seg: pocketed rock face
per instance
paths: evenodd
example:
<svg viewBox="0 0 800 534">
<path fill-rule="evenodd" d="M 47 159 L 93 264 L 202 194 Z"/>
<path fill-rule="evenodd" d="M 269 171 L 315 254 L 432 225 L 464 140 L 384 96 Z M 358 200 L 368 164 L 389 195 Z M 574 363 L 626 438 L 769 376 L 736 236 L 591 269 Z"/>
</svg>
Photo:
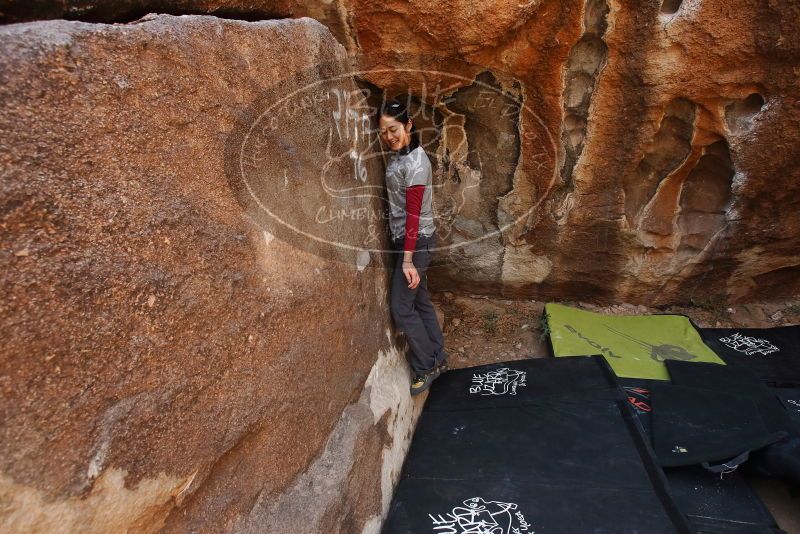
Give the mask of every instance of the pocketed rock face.
<svg viewBox="0 0 800 534">
<path fill-rule="evenodd" d="M 501 14 L 477 12 L 458 2 L 355 3 L 354 27 L 366 64 L 420 69 L 418 74 L 375 72 L 369 81 L 393 94 L 408 93 L 419 99 L 420 124 L 439 129 L 439 135 L 428 135 L 428 153 L 437 161 L 440 223 L 467 238 L 494 230 L 486 221 L 504 222 L 504 235 L 453 247 L 441 253 L 442 267 L 431 276 L 434 288 L 517 297 L 564 298 L 656 304 L 714 300 L 742 301 L 797 294 L 800 290 L 800 145 L 797 73 L 800 66 L 800 8 L 792 1 L 740 0 L 725 3 L 696 1 L 541 0 L 494 7 L 516 12 L 516 24 L 507 27 Z M 507 130 L 507 113 L 482 114 L 479 95 L 455 109 L 448 102 L 490 74 L 509 92 L 519 85 L 523 106 L 513 119 L 519 144 L 498 142 L 489 147 L 471 134 L 469 125 L 481 120 L 483 133 Z M 514 163 L 511 187 L 485 171 L 488 160 Z M 468 78 L 449 90 L 437 91 L 445 71 Z M 479 21 L 487 38 L 477 47 L 465 19 Z M 446 115 L 441 124 L 427 123 L 424 117 L 440 111 Z M 460 218 L 451 210 L 460 205 Z"/>
<path fill-rule="evenodd" d="M 347 514 L 352 533 L 377 522 L 387 506 L 419 404 L 409 401 L 407 367 L 391 333 L 386 303 L 386 273 L 347 256 L 328 261 L 274 237 L 261 226 L 263 217 L 225 174 L 225 142 L 240 113 L 275 81 L 309 66 L 344 56 L 344 49 L 323 25 L 310 19 L 249 23 L 199 16 L 172 17 L 164 14 L 123 26 L 60 21 L 14 24 L 0 28 L 0 162 L 1 287 L 4 297 L 0 315 L 0 529 L 4 532 L 192 532 L 270 531 L 276 516 L 269 505 L 294 490 L 294 506 L 315 510 L 318 532 Z M 316 173 L 317 143 L 295 137 L 292 147 L 308 176 Z M 296 492 L 304 482 L 321 483 L 320 472 L 341 483 L 324 494 Z M 320 458 L 346 458 L 332 473 Z M 366 228 L 349 226 L 346 238 L 359 239 Z M 346 161 L 327 172 L 349 174 Z M 321 102 L 316 109 L 330 114 L 334 102 Z M 297 198 L 296 210 L 308 209 L 308 199 Z"/>
<path fill-rule="evenodd" d="M 436 208 L 442 234 L 441 268 L 431 273 L 432 287 L 513 297 L 590 299 L 599 302 L 621 301 L 648 304 L 778 297 L 800 293 L 800 179 L 800 145 L 797 73 L 800 68 L 800 6 L 790 0 L 732 0 L 724 3 L 695 0 L 496 0 L 476 4 L 468 0 L 383 2 L 344 0 L 308 2 L 301 7 L 282 0 L 246 3 L 235 0 L 212 0 L 191 4 L 177 0 L 39 2 L 28 4 L 6 0 L 6 20 L 22 20 L 46 9 L 71 17 L 124 18 L 125 10 L 198 10 L 244 17 L 311 15 L 326 23 L 365 69 L 383 69 L 363 75 L 367 82 L 391 95 L 410 94 L 417 124 L 425 126 L 426 149 L 436 168 Z M 497 106 L 500 99 L 518 105 Z"/>
<path fill-rule="evenodd" d="M 800 8 L 792 3 L 737 1 L 726 5 L 684 1 L 673 14 L 659 14 L 659 29 L 647 43 L 647 65 L 642 71 L 644 83 L 650 88 L 648 116 L 676 109 L 676 98 L 692 102 L 695 107 L 689 150 L 662 178 L 639 224 L 623 225 L 628 251 L 621 288 L 626 294 L 644 296 L 656 303 L 719 299 L 734 301 L 795 295 L 800 291 L 800 260 L 795 252 L 800 244 L 800 183 L 800 152 L 796 143 L 799 133 L 792 125 L 799 119 L 796 52 L 800 49 Z M 777 278 L 771 284 L 757 281 L 761 274 Z"/>
</svg>

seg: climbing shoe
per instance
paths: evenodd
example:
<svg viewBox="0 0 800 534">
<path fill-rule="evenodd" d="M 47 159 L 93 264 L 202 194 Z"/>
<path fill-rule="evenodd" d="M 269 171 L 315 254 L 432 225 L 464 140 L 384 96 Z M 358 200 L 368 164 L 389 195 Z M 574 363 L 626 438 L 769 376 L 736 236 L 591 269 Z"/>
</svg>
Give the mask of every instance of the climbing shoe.
<svg viewBox="0 0 800 534">
<path fill-rule="evenodd" d="M 443 360 L 441 363 L 437 364 L 434 371 L 437 378 L 440 374 L 441 374 L 447 371 L 449 368 L 447 361 L 448 360 Z"/>
<path fill-rule="evenodd" d="M 435 369 L 425 373 L 421 374 L 417 374 L 412 380 L 410 391 L 412 396 L 416 395 L 428 389 L 433 381 L 438 375 Z"/>
</svg>

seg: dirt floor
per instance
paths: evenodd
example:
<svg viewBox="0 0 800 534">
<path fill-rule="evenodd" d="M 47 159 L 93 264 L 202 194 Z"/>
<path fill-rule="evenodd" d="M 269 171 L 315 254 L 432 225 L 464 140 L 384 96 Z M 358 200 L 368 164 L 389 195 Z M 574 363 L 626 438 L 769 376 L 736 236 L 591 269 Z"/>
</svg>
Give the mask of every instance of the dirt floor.
<svg viewBox="0 0 800 534">
<path fill-rule="evenodd" d="M 446 292 L 433 294 L 432 299 L 436 308 L 443 316 L 444 332 L 450 367 L 454 369 L 510 360 L 547 357 L 548 350 L 541 326 L 541 320 L 544 302 L 495 299 L 482 296 L 466 296 Z M 737 305 L 716 305 L 712 303 L 698 303 L 692 306 L 670 306 L 654 307 L 626 304 L 598 306 L 587 303 L 566 301 L 561 303 L 600 313 L 619 315 L 658 313 L 677 313 L 687 315 L 700 327 L 752 327 L 763 328 L 796 324 L 800 324 L 800 298 L 790 301 L 757 302 Z M 800 534 L 800 488 L 791 488 L 779 482 L 753 479 L 752 483 L 776 519 L 780 527 L 788 534 Z"/>
<path fill-rule="evenodd" d="M 444 312 L 444 330 L 451 368 L 465 367 L 500 361 L 528 358 L 546 357 L 548 353 L 541 327 L 541 317 L 545 302 L 492 299 L 482 296 L 462 296 L 446 292 L 431 295 L 437 310 Z M 654 308 L 639 305 L 623 304 L 607 306 L 598 306 L 586 303 L 565 301 L 561 303 L 596 312 L 615 315 L 629 315 L 655 313 L 674 313 L 685 314 L 701 327 L 753 327 L 762 328 L 795 324 L 800 324 L 800 300 L 776 302 L 767 302 L 715 307 L 710 304 L 691 306 L 666 306 Z"/>
</svg>

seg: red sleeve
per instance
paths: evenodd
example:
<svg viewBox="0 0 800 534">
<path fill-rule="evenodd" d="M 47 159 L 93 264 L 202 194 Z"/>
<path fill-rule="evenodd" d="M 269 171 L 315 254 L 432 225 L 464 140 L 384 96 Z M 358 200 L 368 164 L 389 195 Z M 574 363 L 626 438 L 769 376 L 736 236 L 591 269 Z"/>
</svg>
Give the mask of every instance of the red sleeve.
<svg viewBox="0 0 800 534">
<path fill-rule="evenodd" d="M 406 219 L 405 228 L 404 251 L 414 251 L 418 235 L 420 214 L 425 185 L 415 185 L 406 188 Z"/>
</svg>

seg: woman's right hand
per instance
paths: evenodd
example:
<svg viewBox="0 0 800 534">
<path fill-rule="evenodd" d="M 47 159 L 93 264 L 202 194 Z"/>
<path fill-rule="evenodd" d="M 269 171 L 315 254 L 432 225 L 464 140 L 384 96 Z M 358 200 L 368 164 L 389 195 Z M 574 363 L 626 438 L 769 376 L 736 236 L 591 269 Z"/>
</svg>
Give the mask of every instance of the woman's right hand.
<svg viewBox="0 0 800 534">
<path fill-rule="evenodd" d="M 404 261 L 402 266 L 404 275 L 409 283 L 408 287 L 411 289 L 415 289 L 419 285 L 420 279 L 419 275 L 416 268 L 413 263 Z"/>
</svg>

